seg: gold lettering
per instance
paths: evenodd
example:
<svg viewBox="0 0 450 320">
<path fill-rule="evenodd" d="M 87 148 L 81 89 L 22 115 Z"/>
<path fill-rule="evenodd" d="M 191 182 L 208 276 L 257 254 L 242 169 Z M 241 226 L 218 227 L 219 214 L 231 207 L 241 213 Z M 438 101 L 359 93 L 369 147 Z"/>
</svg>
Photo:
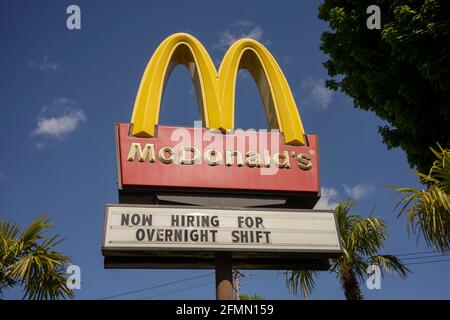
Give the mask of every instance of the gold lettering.
<svg viewBox="0 0 450 320">
<path fill-rule="evenodd" d="M 226 166 L 231 166 L 234 164 L 233 157 L 236 157 L 236 163 L 238 167 L 242 167 L 243 165 L 243 158 L 241 152 L 237 151 L 228 151 L 227 149 L 226 154 Z"/>
<path fill-rule="evenodd" d="M 246 153 L 246 157 L 245 164 L 249 167 L 260 167 L 261 165 L 261 161 L 259 153 L 252 151 L 250 151 Z"/>
<path fill-rule="evenodd" d="M 222 162 L 222 157 L 221 153 L 217 150 L 213 149 L 208 149 L 204 154 L 204 159 L 207 164 L 213 166 L 215 166 Z M 213 158 L 214 156 L 214 160 Z"/>
<path fill-rule="evenodd" d="M 300 153 L 297 157 L 297 164 L 300 169 L 305 170 L 309 170 L 311 169 L 313 165 L 312 166 L 311 156 L 308 154 L 304 153 Z"/>
<path fill-rule="evenodd" d="M 271 165 L 271 159 L 269 150 L 265 149 L 263 153 L 263 163 L 265 167 L 269 168 Z"/>
<path fill-rule="evenodd" d="M 290 169 L 291 167 L 289 151 L 284 151 L 271 155 L 269 150 L 264 149 L 262 156 L 257 152 L 253 151 L 249 151 L 245 153 L 245 159 L 240 151 L 232 150 L 225 150 L 225 165 L 229 167 L 235 164 L 239 167 L 246 166 L 251 167 L 270 167 L 273 163 L 276 167 Z M 141 143 L 134 142 L 130 144 L 127 161 L 134 161 L 156 163 L 155 148 L 154 144 L 146 144 L 142 147 Z M 178 152 L 178 163 L 187 165 L 200 163 L 201 158 L 201 153 L 199 149 L 193 146 L 180 146 Z M 176 158 L 176 153 L 173 147 L 162 147 L 158 153 L 158 160 L 165 164 L 170 164 L 175 162 Z M 222 156 L 221 152 L 215 149 L 209 149 L 204 152 L 204 161 L 209 165 L 214 166 L 222 164 Z M 296 157 L 298 167 L 302 170 L 309 170 L 313 168 L 312 157 L 307 153 L 299 153 Z M 191 157 L 186 153 L 191 152 Z"/>
<path fill-rule="evenodd" d="M 158 158 L 162 163 L 169 164 L 173 163 L 173 162 L 175 158 L 175 152 L 173 148 L 169 147 L 164 147 L 160 149 L 158 153 Z M 170 154 L 169 158 L 168 156 L 167 158 L 167 154 Z"/>
<path fill-rule="evenodd" d="M 290 169 L 291 167 L 290 161 L 289 159 L 289 155 L 288 151 L 284 151 L 281 153 L 275 153 L 273 156 L 273 164 L 279 168 L 283 168 Z"/>
<path fill-rule="evenodd" d="M 127 161 L 134 161 L 137 153 L 138 161 L 143 163 L 148 156 L 148 161 L 152 163 L 156 162 L 155 155 L 155 151 L 154 144 L 145 144 L 144 149 L 141 148 L 141 144 L 139 143 L 131 143 L 129 151 L 127 158 Z"/>
<path fill-rule="evenodd" d="M 179 148 L 179 162 L 182 164 L 191 164 L 198 163 L 198 162 L 200 159 L 200 152 L 196 147 L 192 146 L 183 146 Z M 186 153 L 187 152 L 192 152 L 192 158 L 188 159 L 187 160 Z"/>
</svg>

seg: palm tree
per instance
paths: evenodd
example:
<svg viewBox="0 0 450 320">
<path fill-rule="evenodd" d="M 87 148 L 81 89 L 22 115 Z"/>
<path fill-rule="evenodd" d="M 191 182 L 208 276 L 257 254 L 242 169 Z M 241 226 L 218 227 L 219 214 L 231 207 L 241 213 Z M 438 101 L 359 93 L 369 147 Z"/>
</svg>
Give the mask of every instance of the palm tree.
<svg viewBox="0 0 450 320">
<path fill-rule="evenodd" d="M 57 235 L 49 238 L 44 235 L 53 227 L 49 218 L 44 216 L 37 219 L 25 230 L 20 233 L 20 226 L 11 223 L 5 219 L 0 219 L 0 292 L 9 287 L 20 286 L 24 289 L 24 299 L 56 299 L 69 297 L 73 297 L 73 292 L 68 287 L 66 283 L 66 279 L 64 275 L 69 258 L 54 250 L 54 248 L 60 241 Z"/>
<path fill-rule="evenodd" d="M 400 192 L 401 198 L 396 207 L 400 209 L 399 216 L 405 213 L 407 214 L 407 224 L 408 232 L 412 232 L 415 234 L 423 235 L 428 246 L 445 253 L 450 250 L 450 149 L 444 149 L 438 144 L 440 151 L 430 148 L 437 158 L 427 175 L 420 172 L 416 173 L 419 178 L 420 183 L 424 184 L 426 189 L 391 187 Z"/>
<path fill-rule="evenodd" d="M 240 296 L 240 300 L 265 300 L 265 298 L 264 297 L 260 295 L 255 293 L 256 294 L 251 295 L 245 294 L 241 294 Z"/>
<path fill-rule="evenodd" d="M 370 216 L 364 219 L 360 215 L 348 213 L 352 206 L 352 201 L 345 201 L 338 204 L 336 208 L 336 213 L 338 225 L 342 240 L 343 255 L 337 259 L 332 261 L 332 265 L 329 271 L 336 274 L 339 279 L 345 294 L 346 299 L 351 300 L 359 300 L 363 299 L 359 282 L 363 280 L 367 267 L 374 264 L 380 266 L 382 270 L 393 273 L 398 274 L 402 277 L 406 277 L 409 271 L 401 262 L 397 257 L 390 255 L 378 255 L 378 251 L 382 248 L 384 242 L 388 237 L 385 223 L 379 218 Z M 292 293 L 297 294 L 300 292 L 306 298 L 313 292 L 316 286 L 315 281 L 319 274 L 319 271 L 307 270 L 292 270 L 286 272 L 286 283 Z"/>
</svg>

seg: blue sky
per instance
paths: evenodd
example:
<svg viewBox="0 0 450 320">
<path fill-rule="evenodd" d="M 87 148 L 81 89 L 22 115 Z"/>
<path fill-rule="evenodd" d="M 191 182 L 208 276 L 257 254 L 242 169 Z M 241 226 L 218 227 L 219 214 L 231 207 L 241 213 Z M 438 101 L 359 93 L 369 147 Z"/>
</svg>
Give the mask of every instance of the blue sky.
<svg viewBox="0 0 450 320">
<path fill-rule="evenodd" d="M 327 58 L 319 49 L 320 35 L 328 26 L 317 18 L 317 1 L 247 1 L 165 1 L 160 3 L 145 1 L 1 1 L 0 6 L 0 147 L 0 216 L 25 226 L 42 214 L 51 215 L 58 233 L 67 239 L 59 246 L 82 270 L 82 289 L 75 292 L 77 299 L 95 299 L 207 273 L 199 270 L 104 270 L 100 248 L 105 203 L 118 203 L 114 137 L 115 122 L 129 122 L 141 75 L 156 46 L 167 36 L 176 32 L 190 32 L 203 43 L 215 61 L 219 62 L 230 42 L 243 36 L 251 36 L 263 42 L 280 63 L 294 93 L 306 131 L 320 135 L 321 183 L 325 190 L 321 205 L 330 206 L 351 196 L 356 200 L 355 211 L 367 215 L 373 210 L 389 224 L 390 237 L 381 253 L 402 254 L 429 250 L 413 236 L 408 237 L 404 217 L 397 218 L 394 209 L 397 198 L 385 185 L 416 186 L 416 179 L 401 150 L 386 150 L 376 129 L 383 122 L 370 113 L 354 109 L 351 100 L 342 94 L 329 91 L 322 86 L 327 74 L 322 64 Z M 450 262 L 411 265 L 412 274 L 405 280 L 390 275 L 382 280 L 382 290 L 368 290 L 363 285 L 363 293 L 367 299 L 414 299 L 449 298 L 450 277 L 446 273 Z M 178 66 L 169 80 L 161 110 L 160 124 L 192 126 L 198 115 L 193 87 L 186 70 Z M 244 71 L 238 77 L 236 104 L 236 128 L 266 128 L 267 125 L 255 85 Z M 212 274 L 204 277 L 123 297 L 138 299 L 158 295 L 162 299 L 214 299 L 214 278 Z M 258 293 L 269 299 L 297 299 L 288 293 L 283 276 L 275 271 L 248 271 L 241 283 L 243 293 Z M 344 299 L 338 280 L 333 274 L 322 273 L 313 299 Z M 66 27 L 66 7 L 75 3 L 81 7 L 81 30 L 70 31 Z M 8 290 L 4 298 L 21 298 L 21 290 Z"/>
</svg>

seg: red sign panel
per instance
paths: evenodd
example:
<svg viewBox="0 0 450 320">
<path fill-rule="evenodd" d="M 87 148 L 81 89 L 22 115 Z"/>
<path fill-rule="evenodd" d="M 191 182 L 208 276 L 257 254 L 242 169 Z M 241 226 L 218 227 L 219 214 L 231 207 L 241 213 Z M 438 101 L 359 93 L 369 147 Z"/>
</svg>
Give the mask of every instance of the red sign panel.
<svg viewBox="0 0 450 320">
<path fill-rule="evenodd" d="M 282 134 L 278 132 L 236 130 L 229 134 L 213 133 L 204 128 L 189 128 L 158 126 L 155 137 L 147 138 L 139 138 L 129 135 L 130 124 L 117 124 L 117 135 L 119 179 L 120 188 L 161 188 L 221 190 L 254 192 L 295 193 L 309 193 L 319 195 L 318 164 L 318 139 L 316 135 L 306 135 L 306 146 L 292 146 L 284 144 Z"/>
</svg>

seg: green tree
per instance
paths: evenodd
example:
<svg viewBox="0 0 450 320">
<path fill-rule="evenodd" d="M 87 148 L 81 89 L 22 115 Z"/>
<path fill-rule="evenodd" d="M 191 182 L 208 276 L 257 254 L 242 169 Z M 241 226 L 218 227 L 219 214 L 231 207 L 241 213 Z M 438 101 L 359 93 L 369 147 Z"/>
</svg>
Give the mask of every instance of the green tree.
<svg viewBox="0 0 450 320">
<path fill-rule="evenodd" d="M 392 187 L 400 192 L 401 198 L 397 206 L 400 210 L 399 215 L 407 213 L 407 221 L 408 231 L 419 235 L 423 235 L 428 245 L 445 253 L 450 249 L 450 150 L 439 147 L 439 151 L 432 148 L 431 149 L 436 158 L 428 174 L 418 172 L 419 181 L 426 186 L 426 189 Z"/>
<path fill-rule="evenodd" d="M 21 286 L 24 291 L 23 299 L 57 299 L 61 298 L 72 297 L 73 293 L 68 287 L 66 283 L 65 271 L 70 258 L 54 250 L 54 247 L 61 242 L 57 235 L 49 238 L 44 235 L 53 227 L 48 218 L 44 216 L 37 219 L 26 229 L 20 232 L 20 226 L 11 223 L 5 219 L 0 219 L 0 293 L 6 288 L 17 286 Z"/>
<path fill-rule="evenodd" d="M 364 218 L 357 214 L 353 214 L 349 212 L 352 206 L 352 201 L 345 201 L 338 204 L 336 211 L 338 226 L 342 239 L 343 255 L 337 259 L 332 261 L 332 265 L 329 271 L 336 274 L 339 279 L 347 300 L 362 300 L 363 296 L 360 289 L 359 281 L 363 281 L 368 265 L 378 265 L 382 271 L 388 271 L 406 278 L 408 270 L 397 257 L 390 255 L 379 255 L 378 253 L 388 236 L 385 223 L 379 218 L 371 216 Z M 306 298 L 313 292 L 316 286 L 316 279 L 319 274 L 319 271 L 305 270 L 291 270 L 286 273 L 286 283 L 291 292 L 295 294 L 301 293 Z"/>
<path fill-rule="evenodd" d="M 416 167 L 421 171 L 428 171 L 434 161 L 433 157 L 428 151 L 428 147 L 438 142 L 445 148 L 450 147 L 450 76 L 449 72 L 450 60 L 450 1 L 446 0 L 325 0 L 319 7 L 319 18 L 329 23 L 330 30 L 321 35 L 321 50 L 329 56 L 329 60 L 324 63 L 330 77 L 326 82 L 328 88 L 342 91 L 353 99 L 355 108 L 371 111 L 388 123 L 384 126 L 378 128 L 388 149 L 399 147 L 405 151 L 410 165 Z M 381 29 L 369 30 L 365 24 L 370 15 L 366 12 L 367 6 L 377 4 L 381 10 Z"/>
</svg>

